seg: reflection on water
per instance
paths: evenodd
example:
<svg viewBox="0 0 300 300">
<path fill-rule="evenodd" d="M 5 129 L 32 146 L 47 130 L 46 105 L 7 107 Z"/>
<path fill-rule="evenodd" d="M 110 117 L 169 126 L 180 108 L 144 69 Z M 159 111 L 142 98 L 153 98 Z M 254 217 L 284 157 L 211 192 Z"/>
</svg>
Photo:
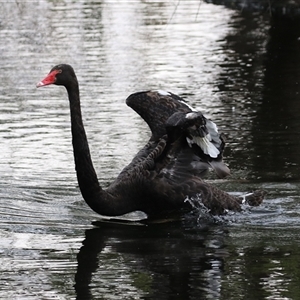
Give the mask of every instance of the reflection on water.
<svg viewBox="0 0 300 300">
<path fill-rule="evenodd" d="M 95 286 L 108 299 L 116 299 L 124 294 L 139 297 L 147 296 L 153 299 L 159 299 L 170 298 L 175 299 L 204 298 L 208 295 L 216 297 L 220 295 L 221 279 L 221 272 L 223 265 L 223 259 L 228 255 L 227 250 L 221 251 L 224 244 L 221 228 L 205 232 L 187 228 L 183 229 L 179 224 L 162 224 L 150 226 L 136 226 L 100 223 L 98 228 L 87 230 L 83 246 L 78 255 L 78 265 L 75 288 L 79 299 L 87 297 L 90 292 L 88 285 Z M 97 269 L 102 271 L 94 273 Z"/>
<path fill-rule="evenodd" d="M 297 288 L 300 272 L 296 266 L 299 262 L 299 253 L 296 240 L 291 240 L 290 232 L 280 227 L 270 233 L 270 228 L 242 228 L 236 226 L 229 229 L 218 226 L 213 226 L 206 231 L 200 230 L 190 224 L 161 224 L 153 226 L 133 226 L 127 225 L 98 223 L 99 228 L 87 229 L 85 239 L 77 257 L 78 263 L 75 288 L 78 299 L 88 299 L 93 294 L 104 295 L 104 299 L 117 299 L 123 295 L 134 298 L 167 299 L 257 299 L 265 298 L 280 299 L 285 295 L 289 299 L 293 299 L 293 290 Z M 286 278 L 286 274 L 294 274 L 295 278 Z M 278 238 L 282 239 L 281 244 L 276 243 Z M 297 233 L 294 238 L 300 237 Z"/>
<path fill-rule="evenodd" d="M 47 1 L 0 3 L 2 18 L 0 22 L 0 175 L 0 299 L 120 299 L 199 299 L 299 299 L 299 189 L 299 120 L 298 116 L 299 76 L 299 20 L 238 12 L 220 6 L 192 1 L 108 1 L 80 2 Z M 268 191 L 268 198 L 262 207 L 250 209 L 246 207 L 243 213 L 230 215 L 216 224 L 201 225 L 203 221 L 197 212 L 186 216 L 179 222 L 149 225 L 99 222 L 94 227 L 91 222 L 100 218 L 84 204 L 77 187 L 72 155 L 68 104 L 65 89 L 49 88 L 41 92 L 36 90 L 35 85 L 54 65 L 63 62 L 73 64 L 80 80 L 83 115 L 93 159 L 100 182 L 105 185 L 113 179 L 149 137 L 149 130 L 141 119 L 125 105 L 124 100 L 131 92 L 153 88 L 167 89 L 184 97 L 218 123 L 228 140 L 226 159 L 232 171 L 232 177 L 224 181 L 210 180 L 225 190 L 235 193 L 261 188 Z"/>
</svg>

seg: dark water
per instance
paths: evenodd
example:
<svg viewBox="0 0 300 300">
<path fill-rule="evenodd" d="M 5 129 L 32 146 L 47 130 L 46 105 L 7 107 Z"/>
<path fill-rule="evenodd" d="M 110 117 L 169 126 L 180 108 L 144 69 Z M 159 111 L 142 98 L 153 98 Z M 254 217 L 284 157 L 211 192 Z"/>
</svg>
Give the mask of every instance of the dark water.
<svg viewBox="0 0 300 300">
<path fill-rule="evenodd" d="M 197 1 L 136 1 L 31 1 L 0 2 L 0 229 L 0 299 L 300 299 L 300 261 L 300 206 L 299 202 L 300 128 L 300 20 L 296 18 L 278 17 L 256 13 L 251 14 Z M 186 97 L 190 104 L 200 109 L 209 117 L 213 118 L 227 137 L 226 161 L 232 170 L 231 178 L 222 181 L 210 178 L 211 182 L 229 192 L 237 194 L 258 188 L 268 191 L 267 199 L 261 207 L 228 216 L 209 226 L 202 226 L 208 220 L 197 211 L 187 215 L 179 222 L 146 225 L 136 222 L 129 224 L 106 222 L 87 207 L 78 190 L 73 163 L 67 95 L 63 88 L 53 87 L 37 90 L 34 85 L 56 64 L 65 62 L 74 65 L 80 82 L 83 114 L 94 163 L 102 186 L 109 183 L 149 138 L 149 130 L 140 118 L 124 104 L 125 99 L 131 92 L 148 89 L 165 89 Z"/>
</svg>

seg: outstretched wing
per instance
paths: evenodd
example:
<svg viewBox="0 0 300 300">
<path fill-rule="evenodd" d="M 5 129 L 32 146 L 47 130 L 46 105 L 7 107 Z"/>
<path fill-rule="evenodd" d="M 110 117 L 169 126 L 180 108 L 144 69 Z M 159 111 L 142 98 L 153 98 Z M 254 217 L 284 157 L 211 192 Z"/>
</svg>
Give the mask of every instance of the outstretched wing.
<svg viewBox="0 0 300 300">
<path fill-rule="evenodd" d="M 191 112 L 192 110 L 184 101 L 183 99 L 176 95 L 169 92 L 161 91 L 147 91 L 145 92 L 141 92 L 135 93 L 129 96 L 126 100 L 126 104 L 139 114 L 143 118 L 150 128 L 152 133 L 151 139 L 156 141 L 160 138 L 166 133 L 165 124 L 168 118 L 172 115 L 177 112 Z"/>
<path fill-rule="evenodd" d="M 186 141 L 188 145 L 188 148 L 185 152 L 188 157 L 188 149 L 192 150 L 193 155 L 192 168 L 202 168 L 206 165 L 207 168 L 212 167 L 220 178 L 227 176 L 230 172 L 229 168 L 224 163 L 222 160 L 222 155 L 225 144 L 221 136 L 218 134 L 216 125 L 211 121 L 206 119 L 201 112 L 192 112 L 186 113 L 176 112 L 166 122 L 165 126 L 169 137 L 173 140 L 185 138 L 185 142 L 184 140 L 179 143 L 184 150 Z"/>
<path fill-rule="evenodd" d="M 136 156 L 127 168 L 131 168 L 142 161 L 155 147 L 159 139 L 167 133 L 171 139 L 182 137 L 180 144 L 177 143 L 177 147 L 181 147 L 180 152 L 180 158 L 173 167 L 173 171 L 182 168 L 186 171 L 189 167 L 193 174 L 197 169 L 198 176 L 203 177 L 204 171 L 211 167 L 214 169 L 219 177 L 224 177 L 230 173 L 228 167 L 223 163 L 222 158 L 225 142 L 218 132 L 217 127 L 213 122 L 205 118 L 202 113 L 194 110 L 180 97 L 169 92 L 161 91 L 147 91 L 133 94 L 127 98 L 126 103 L 142 117 L 151 129 L 152 135 L 148 143 Z"/>
</svg>

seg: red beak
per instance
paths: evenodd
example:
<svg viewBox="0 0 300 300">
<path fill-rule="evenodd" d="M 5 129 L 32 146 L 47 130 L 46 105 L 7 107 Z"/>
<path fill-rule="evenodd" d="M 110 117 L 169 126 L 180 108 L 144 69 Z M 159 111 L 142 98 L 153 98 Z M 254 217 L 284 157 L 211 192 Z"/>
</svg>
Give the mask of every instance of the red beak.
<svg viewBox="0 0 300 300">
<path fill-rule="evenodd" d="M 37 83 L 36 87 L 39 87 L 47 85 L 54 84 L 56 81 L 56 76 L 59 72 L 60 74 L 60 70 L 54 70 L 48 74 L 43 80 Z"/>
</svg>

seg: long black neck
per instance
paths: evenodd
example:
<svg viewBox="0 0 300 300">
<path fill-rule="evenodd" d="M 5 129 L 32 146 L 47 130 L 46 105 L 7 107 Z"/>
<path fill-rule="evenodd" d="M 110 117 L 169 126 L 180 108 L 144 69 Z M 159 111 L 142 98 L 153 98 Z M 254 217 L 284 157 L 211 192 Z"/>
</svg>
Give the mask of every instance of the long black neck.
<svg viewBox="0 0 300 300">
<path fill-rule="evenodd" d="M 109 190 L 103 190 L 100 186 L 98 180 L 97 175 L 93 166 L 89 148 L 87 138 L 83 124 L 80 103 L 79 89 L 77 81 L 75 77 L 70 85 L 66 86 L 70 104 L 71 122 L 72 140 L 75 164 L 78 182 L 82 195 L 87 204 L 96 212 L 103 215 L 108 215 L 112 216 L 124 214 L 136 209 L 133 199 L 125 199 L 123 193 L 119 191 L 115 193 L 111 187 Z M 114 184 L 114 188 L 118 185 Z"/>
<path fill-rule="evenodd" d="M 99 184 L 95 170 L 92 163 L 90 152 L 86 135 L 82 120 L 79 92 L 78 82 L 74 80 L 73 84 L 67 87 L 66 86 L 70 103 L 71 122 L 72 140 L 73 148 L 77 177 L 80 189 L 83 197 L 88 204 L 93 208 L 94 204 L 93 203 L 99 197 L 99 194 L 102 190 Z"/>
</svg>

